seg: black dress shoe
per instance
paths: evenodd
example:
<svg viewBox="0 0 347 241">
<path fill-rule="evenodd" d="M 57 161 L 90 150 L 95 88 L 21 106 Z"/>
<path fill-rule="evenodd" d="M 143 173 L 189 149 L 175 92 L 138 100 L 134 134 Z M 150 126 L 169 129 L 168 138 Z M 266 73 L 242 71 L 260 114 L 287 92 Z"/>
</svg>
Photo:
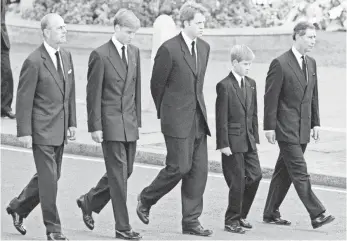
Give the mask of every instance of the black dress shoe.
<svg viewBox="0 0 347 241">
<path fill-rule="evenodd" d="M 16 118 L 15 114 L 11 111 L 3 111 L 2 113 L 1 111 L 1 116 L 4 117 L 6 116 L 11 119 L 15 119 Z"/>
<path fill-rule="evenodd" d="M 23 235 L 27 234 L 26 233 L 26 230 L 24 226 L 23 225 L 23 217 L 21 216 L 10 208 L 11 207 L 7 207 L 6 209 L 7 213 L 11 215 L 13 220 L 13 224 L 14 226 L 17 230 L 19 232 Z"/>
<path fill-rule="evenodd" d="M 94 228 L 94 220 L 91 213 L 89 214 L 87 211 L 84 201 L 84 195 L 82 195 L 78 200 L 77 198 L 77 203 L 78 207 L 82 210 L 82 214 L 83 220 L 88 229 L 93 230 Z"/>
<path fill-rule="evenodd" d="M 212 230 L 204 229 L 201 225 L 197 225 L 199 226 L 188 228 L 183 228 L 182 231 L 183 234 L 187 234 L 201 236 L 205 236 L 205 237 L 209 236 L 213 234 L 213 232 Z"/>
<path fill-rule="evenodd" d="M 126 231 L 120 231 L 116 230 L 116 238 L 128 240 L 138 240 L 142 238 L 142 237 L 139 233 L 132 230 Z"/>
<path fill-rule="evenodd" d="M 263 221 L 264 223 L 273 224 L 280 225 L 284 225 L 288 226 L 292 224 L 291 223 L 289 220 L 285 220 L 278 217 L 265 218 L 264 216 Z"/>
<path fill-rule="evenodd" d="M 69 240 L 61 233 L 50 233 L 48 234 L 47 235 L 47 240 Z"/>
<path fill-rule="evenodd" d="M 236 223 L 235 224 L 225 225 L 225 226 L 224 230 L 228 232 L 242 234 L 246 233 L 245 232 L 245 230 L 239 225 L 241 224 Z"/>
<path fill-rule="evenodd" d="M 312 227 L 315 229 L 320 227 L 333 221 L 335 218 L 334 216 L 330 215 L 327 216 L 327 215 L 322 214 L 315 218 L 316 219 L 311 220 Z"/>
<path fill-rule="evenodd" d="M 148 224 L 149 222 L 149 217 L 150 207 L 145 206 L 141 201 L 140 194 L 138 197 L 138 204 L 136 210 L 137 214 L 139 218 L 144 224 Z"/>
<path fill-rule="evenodd" d="M 252 226 L 246 219 L 242 219 L 241 217 L 240 222 L 240 226 L 246 228 L 251 229 L 252 227 Z"/>
</svg>

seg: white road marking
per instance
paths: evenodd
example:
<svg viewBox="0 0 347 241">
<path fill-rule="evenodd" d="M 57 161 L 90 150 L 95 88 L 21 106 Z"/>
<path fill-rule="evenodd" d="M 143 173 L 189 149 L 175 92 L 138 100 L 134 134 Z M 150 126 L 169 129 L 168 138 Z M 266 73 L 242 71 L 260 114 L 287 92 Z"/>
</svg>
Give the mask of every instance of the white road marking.
<svg viewBox="0 0 347 241">
<path fill-rule="evenodd" d="M 64 154 L 63 156 L 66 158 L 77 160 L 81 160 L 85 161 L 96 162 L 104 163 L 104 159 L 103 159 L 99 157 L 89 157 L 81 156 L 70 154 Z M 4 150 L 17 152 L 32 153 L 32 149 L 26 149 L 18 147 L 0 146 L 0 149 Z M 325 187 L 313 185 L 313 189 L 324 191 L 342 193 L 347 193 L 347 191 L 345 190 Z M 134 166 L 144 168 L 151 169 L 160 170 L 164 167 L 162 166 L 158 166 L 149 164 L 145 164 L 135 163 Z M 223 178 L 224 178 L 222 174 L 214 173 L 209 173 L 208 175 L 212 177 Z M 263 178 L 262 182 L 265 183 L 269 184 L 271 180 L 264 180 Z"/>
</svg>

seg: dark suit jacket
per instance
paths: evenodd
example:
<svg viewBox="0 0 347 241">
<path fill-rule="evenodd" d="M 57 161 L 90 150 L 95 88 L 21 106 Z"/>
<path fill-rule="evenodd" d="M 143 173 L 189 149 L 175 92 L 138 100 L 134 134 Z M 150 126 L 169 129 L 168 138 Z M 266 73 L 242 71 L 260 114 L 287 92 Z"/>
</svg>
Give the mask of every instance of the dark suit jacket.
<svg viewBox="0 0 347 241">
<path fill-rule="evenodd" d="M 264 100 L 264 130 L 275 130 L 277 141 L 282 141 L 295 144 L 304 144 L 310 142 L 310 129 L 320 125 L 318 97 L 318 90 L 316 68 L 316 63 L 314 59 L 308 56 L 307 57 L 308 81 L 306 82 L 305 77 L 301 68 L 292 51 L 290 50 L 272 61 L 267 75 Z"/>
<path fill-rule="evenodd" d="M 2 49 L 10 49 L 10 42 L 9 37 L 7 31 L 5 20 L 6 7 L 7 1 L 5 0 L 1 0 L 1 45 Z"/>
<path fill-rule="evenodd" d="M 210 49 L 209 44 L 200 38 L 196 41 L 197 45 L 197 70 L 193 67 L 194 61 L 184 40 L 181 33 L 161 45 L 157 52 L 151 78 L 151 92 L 157 111 L 157 116 L 161 121 L 161 128 L 164 135 L 180 138 L 186 138 L 189 134 L 192 127 L 196 110 L 199 105 L 206 123 L 207 134 L 210 135 L 207 123 L 206 107 L 204 102 L 203 91 L 204 78 L 208 61 Z"/>
<path fill-rule="evenodd" d="M 257 99 L 256 82 L 252 79 L 248 77 L 245 77 L 246 94 L 246 101 L 237 81 L 232 72 L 228 76 L 218 83 L 216 88 L 217 92 L 216 107 L 215 106 L 216 114 L 216 133 L 217 149 L 228 147 L 230 147 L 232 152 L 246 152 L 248 149 L 248 140 L 251 145 L 252 149 L 256 151 L 256 143 L 259 143 L 257 108 Z"/>
<path fill-rule="evenodd" d="M 139 137 L 138 127 L 141 127 L 141 83 L 140 60 L 140 53 L 138 48 L 132 45 L 128 45 L 127 49 L 128 61 L 128 73 L 112 40 L 110 41 L 99 47 L 92 52 L 89 59 L 88 75 L 87 94 L 88 131 L 91 132 L 103 130 L 103 140 L 114 141 L 136 141 Z"/>
<path fill-rule="evenodd" d="M 58 146 L 62 144 L 65 139 L 66 142 L 66 133 L 68 127 L 77 127 L 76 118 L 75 89 L 74 69 L 71 54 L 66 50 L 60 47 L 61 59 L 62 57 L 65 79 L 65 88 L 62 80 L 60 80 L 58 73 L 43 43 L 40 47 L 30 54 L 23 64 L 20 75 L 17 93 L 16 108 L 17 131 L 18 137 L 31 135 L 33 139 L 34 144 Z"/>
</svg>

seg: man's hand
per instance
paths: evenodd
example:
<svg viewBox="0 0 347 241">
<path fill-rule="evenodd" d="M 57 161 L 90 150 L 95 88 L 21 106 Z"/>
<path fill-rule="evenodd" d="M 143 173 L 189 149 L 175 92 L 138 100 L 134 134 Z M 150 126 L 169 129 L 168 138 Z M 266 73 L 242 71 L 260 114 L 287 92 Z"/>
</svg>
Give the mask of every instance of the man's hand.
<svg viewBox="0 0 347 241">
<path fill-rule="evenodd" d="M 76 127 L 69 127 L 68 129 L 68 133 L 67 135 L 68 139 L 72 141 L 76 140 Z"/>
<path fill-rule="evenodd" d="M 225 155 L 228 156 L 232 155 L 232 153 L 230 147 L 227 147 L 220 149 L 220 152 Z"/>
<path fill-rule="evenodd" d="M 100 143 L 103 141 L 103 132 L 101 131 L 96 131 L 91 133 L 92 138 L 95 142 Z"/>
<path fill-rule="evenodd" d="M 32 136 L 21 136 L 23 137 L 19 137 L 20 142 L 21 142 L 23 143 L 25 148 L 30 148 L 28 149 L 32 148 Z"/>
<path fill-rule="evenodd" d="M 317 126 L 313 127 L 313 128 L 311 132 L 311 135 L 316 142 L 318 142 L 320 140 L 319 133 L 319 128 L 320 127 Z"/>
<path fill-rule="evenodd" d="M 269 143 L 274 144 L 275 144 L 276 140 L 276 135 L 275 130 L 267 130 L 266 132 L 265 130 L 265 135 Z"/>
</svg>

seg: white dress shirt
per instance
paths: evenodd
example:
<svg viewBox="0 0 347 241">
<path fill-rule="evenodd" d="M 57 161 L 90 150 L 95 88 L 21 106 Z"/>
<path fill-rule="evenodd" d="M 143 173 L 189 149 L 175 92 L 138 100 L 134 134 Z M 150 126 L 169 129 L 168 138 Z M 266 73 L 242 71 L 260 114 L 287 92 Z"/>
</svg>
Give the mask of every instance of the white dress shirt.
<svg viewBox="0 0 347 241">
<path fill-rule="evenodd" d="M 305 56 L 303 55 L 293 46 L 292 49 L 292 51 L 296 59 L 297 60 L 300 67 L 302 70 L 302 56 Z"/>
<path fill-rule="evenodd" d="M 44 46 L 46 49 L 56 69 L 58 68 L 57 63 L 56 57 L 55 53 L 60 50 L 60 48 L 56 49 L 52 47 L 45 41 L 44 42 Z M 60 62 L 62 69 L 62 70 L 64 74 L 64 69 L 61 58 L 61 53 L 59 53 Z"/>
<path fill-rule="evenodd" d="M 122 58 L 122 47 L 125 46 L 125 56 L 128 64 L 127 48 L 127 45 L 124 45 L 117 40 L 113 34 L 112 39 L 112 41 L 114 44 L 119 54 L 120 58 Z"/>
<path fill-rule="evenodd" d="M 197 46 L 196 48 L 197 44 L 197 38 L 193 39 L 193 40 L 188 37 L 184 32 L 183 30 L 181 33 L 184 40 L 189 50 L 190 54 L 192 54 L 192 42 L 195 41 L 194 50 L 195 50 L 196 58 L 197 58 Z M 195 60 L 197 61 L 197 59 Z"/>
<path fill-rule="evenodd" d="M 243 77 L 238 74 L 233 70 L 231 70 L 231 71 L 235 77 L 238 83 L 240 88 L 241 88 L 241 80 L 245 78 Z M 245 81 L 244 79 L 244 83 L 245 85 Z"/>
</svg>

